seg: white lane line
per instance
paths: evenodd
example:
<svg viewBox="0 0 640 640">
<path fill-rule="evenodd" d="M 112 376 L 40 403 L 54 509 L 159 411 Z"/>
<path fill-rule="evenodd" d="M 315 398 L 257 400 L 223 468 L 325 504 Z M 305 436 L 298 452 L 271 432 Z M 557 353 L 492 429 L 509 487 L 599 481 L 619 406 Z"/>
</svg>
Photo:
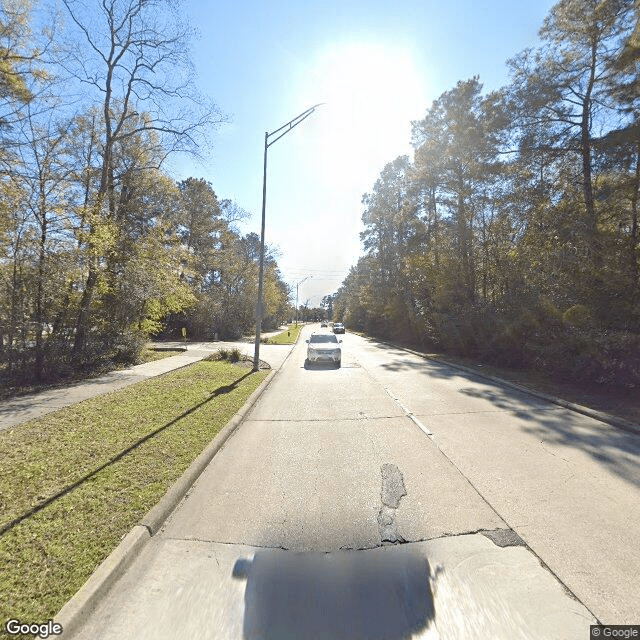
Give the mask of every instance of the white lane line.
<svg viewBox="0 0 640 640">
<path fill-rule="evenodd" d="M 413 413 L 409 413 L 408 416 L 425 434 L 429 437 L 433 436 L 433 434 Z"/>
<path fill-rule="evenodd" d="M 391 392 L 389 388 L 385 387 L 384 388 L 387 393 L 398 405 L 402 409 L 409 419 L 410 419 L 430 438 L 433 434 L 411 411 L 401 403 L 399 399 Z"/>
</svg>

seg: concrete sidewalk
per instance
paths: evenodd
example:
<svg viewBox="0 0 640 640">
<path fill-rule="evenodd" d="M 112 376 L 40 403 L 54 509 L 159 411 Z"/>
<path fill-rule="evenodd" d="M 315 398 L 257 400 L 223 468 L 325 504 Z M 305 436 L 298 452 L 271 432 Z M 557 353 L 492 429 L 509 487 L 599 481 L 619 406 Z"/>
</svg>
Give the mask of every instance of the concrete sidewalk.
<svg viewBox="0 0 640 640">
<path fill-rule="evenodd" d="M 192 364 L 223 348 L 229 349 L 236 348 L 245 355 L 253 357 L 254 345 L 248 341 L 228 342 L 199 342 L 185 343 L 177 342 L 150 343 L 155 347 L 168 349 L 175 348 L 185 349 L 184 353 L 154 361 L 111 372 L 99 377 L 74 383 L 62 388 L 52 389 L 22 396 L 3 402 L 0 408 L 0 431 L 94 397 L 106 394 L 142 381 Z M 260 359 L 266 361 L 274 369 L 279 367 L 291 348 L 286 345 L 260 345 Z M 262 333 L 263 337 L 277 335 L 280 331 Z"/>
</svg>

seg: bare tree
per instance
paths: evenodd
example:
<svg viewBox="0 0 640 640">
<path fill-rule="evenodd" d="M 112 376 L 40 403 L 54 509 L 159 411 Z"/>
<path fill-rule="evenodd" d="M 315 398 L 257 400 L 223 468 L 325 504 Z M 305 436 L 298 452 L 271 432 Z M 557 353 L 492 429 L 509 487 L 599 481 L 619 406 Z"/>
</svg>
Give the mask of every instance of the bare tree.
<svg viewBox="0 0 640 640">
<path fill-rule="evenodd" d="M 69 189 L 69 179 L 72 171 L 67 162 L 68 122 L 57 123 L 53 121 L 37 123 L 33 117 L 24 122 L 24 138 L 26 142 L 19 147 L 22 171 L 15 171 L 30 196 L 25 204 L 33 225 L 33 252 L 37 255 L 33 277 L 34 281 L 32 306 L 33 330 L 35 341 L 35 376 L 38 381 L 43 378 L 44 356 L 44 325 L 52 314 L 51 268 L 49 264 L 50 253 L 54 253 L 52 244 L 60 244 L 64 213 L 67 209 L 67 196 Z M 58 281 L 53 287 L 61 285 Z"/>
<path fill-rule="evenodd" d="M 102 159 L 98 189 L 92 208 L 92 230 L 105 219 L 111 221 L 115 218 L 117 202 L 114 179 L 114 151 L 118 143 L 145 132 L 157 132 L 167 153 L 179 151 L 198 153 L 199 144 L 210 130 L 225 119 L 211 102 L 201 97 L 195 89 L 193 69 L 188 56 L 190 39 L 194 32 L 180 18 L 177 5 L 171 0 L 62 0 L 80 37 L 69 49 L 65 65 L 71 76 L 90 88 L 95 100 L 100 100 L 102 109 Z M 91 258 L 77 319 L 74 355 L 79 356 L 84 349 L 89 310 L 99 278 L 100 255 L 90 247 Z"/>
</svg>

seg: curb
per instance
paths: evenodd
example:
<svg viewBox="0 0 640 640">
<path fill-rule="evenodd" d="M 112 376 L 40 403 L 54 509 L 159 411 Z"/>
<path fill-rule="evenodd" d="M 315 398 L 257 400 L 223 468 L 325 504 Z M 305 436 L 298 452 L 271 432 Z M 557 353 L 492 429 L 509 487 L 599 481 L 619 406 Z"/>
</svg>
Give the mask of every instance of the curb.
<svg viewBox="0 0 640 640">
<path fill-rule="evenodd" d="M 373 338 L 378 341 L 434 362 L 438 362 L 474 375 L 481 378 L 492 381 L 550 402 L 573 411 L 595 419 L 636 435 L 640 435 L 640 425 L 607 413 L 599 411 L 538 391 L 523 386 L 476 370 L 470 367 L 451 362 L 442 358 L 436 358 L 429 355 L 394 343 Z"/>
<path fill-rule="evenodd" d="M 71 638 L 85 620 L 97 607 L 101 599 L 104 598 L 113 585 L 124 573 L 134 559 L 157 532 L 180 502 L 216 454 L 233 434 L 253 406 L 272 381 L 278 370 L 272 370 L 265 379 L 249 397 L 241 408 L 222 429 L 202 453 L 197 457 L 154 507 L 145 515 L 139 524 L 134 526 L 118 545 L 97 568 L 83 585 L 62 608 L 54 618 L 55 622 L 61 624 L 63 631 L 61 638 Z"/>
<path fill-rule="evenodd" d="M 136 525 L 123 539 L 107 558 L 101 563 L 79 590 L 63 607 L 55 617 L 55 622 L 61 625 L 63 630 L 61 638 L 70 638 L 82 623 L 96 607 L 99 600 L 106 595 L 113 584 L 125 571 L 133 559 L 150 539 L 150 534 L 146 527 Z"/>
<path fill-rule="evenodd" d="M 231 419 L 216 436 L 210 444 L 191 464 L 183 474 L 169 489 L 163 497 L 141 520 L 140 525 L 147 528 L 151 536 L 155 535 L 167 518 L 183 498 L 202 472 L 244 419 L 246 415 L 269 384 L 277 372 L 272 370 L 265 379 L 249 397 L 243 406 Z"/>
</svg>

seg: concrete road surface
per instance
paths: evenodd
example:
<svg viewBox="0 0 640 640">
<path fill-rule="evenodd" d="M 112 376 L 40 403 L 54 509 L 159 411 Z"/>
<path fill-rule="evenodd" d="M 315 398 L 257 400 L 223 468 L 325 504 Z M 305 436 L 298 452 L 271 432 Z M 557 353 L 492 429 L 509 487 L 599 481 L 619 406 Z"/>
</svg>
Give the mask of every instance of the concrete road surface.
<svg viewBox="0 0 640 640">
<path fill-rule="evenodd" d="M 77 638 L 363 639 L 462 638 L 585 639 L 596 620 L 613 624 L 638 622 L 639 558 L 633 534 L 639 530 L 639 439 L 580 415 L 393 348 L 347 333 L 343 338 L 343 367 L 306 367 L 304 341 L 297 345 L 243 424 L 205 470 L 191 491 L 78 633 Z"/>
<path fill-rule="evenodd" d="M 479 493 L 579 599 L 601 620 L 609 624 L 636 624 L 640 623 L 640 458 L 640 437 L 550 403 L 483 380 L 433 361 L 428 361 L 395 348 L 351 335 L 347 342 L 360 365 L 432 433 L 432 441 Z"/>
</svg>

